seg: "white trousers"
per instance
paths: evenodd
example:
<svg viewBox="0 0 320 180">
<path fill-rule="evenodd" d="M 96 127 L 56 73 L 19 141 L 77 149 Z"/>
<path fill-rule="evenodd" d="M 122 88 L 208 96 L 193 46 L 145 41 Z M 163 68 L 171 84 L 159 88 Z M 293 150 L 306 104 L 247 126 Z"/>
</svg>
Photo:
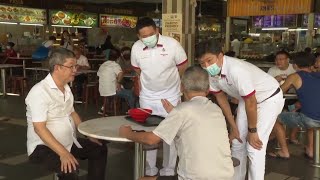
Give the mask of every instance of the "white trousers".
<svg viewBox="0 0 320 180">
<path fill-rule="evenodd" d="M 237 115 L 236 123 L 239 130 L 241 140 L 244 142 L 242 143 L 235 139 L 232 142 L 232 156 L 240 160 L 240 166 L 236 167 L 233 179 L 236 180 L 245 180 L 247 163 L 247 157 L 249 161 L 248 180 L 264 180 L 265 168 L 265 161 L 266 149 L 269 137 L 274 125 L 277 118 L 278 114 L 280 114 L 284 105 L 283 94 L 281 90 L 279 93 L 265 101 L 257 105 L 257 132 L 260 139 L 263 143 L 263 146 L 261 150 L 254 149 L 246 140 L 248 132 L 248 125 L 247 118 L 244 101 L 240 99 L 238 108 Z"/>
<path fill-rule="evenodd" d="M 160 171 L 160 175 L 163 176 L 171 176 L 175 174 L 175 169 L 177 157 L 177 152 L 175 147 L 174 144 L 170 145 L 169 145 L 164 142 L 163 143 L 163 165 L 162 163 L 163 168 Z M 152 114 L 164 117 L 166 117 L 168 114 L 162 105 L 161 100 L 148 100 L 140 98 L 139 103 L 140 101 L 140 107 L 143 108 L 148 108 L 153 110 Z M 157 150 L 151 150 L 146 152 L 146 172 L 145 174 L 149 176 L 153 176 L 157 174 L 158 173 L 158 169 L 156 166 L 157 154 Z M 175 106 L 181 101 L 180 97 L 177 98 L 167 99 L 173 106 Z"/>
</svg>

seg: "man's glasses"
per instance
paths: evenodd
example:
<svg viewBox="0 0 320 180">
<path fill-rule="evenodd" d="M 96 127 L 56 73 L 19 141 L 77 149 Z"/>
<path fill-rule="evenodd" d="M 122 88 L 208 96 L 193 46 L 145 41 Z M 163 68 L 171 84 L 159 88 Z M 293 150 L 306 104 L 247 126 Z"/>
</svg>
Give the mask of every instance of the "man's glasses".
<svg viewBox="0 0 320 180">
<path fill-rule="evenodd" d="M 57 64 L 60 66 L 62 66 L 68 68 L 72 70 L 77 70 L 79 66 L 77 65 L 72 66 L 68 66 L 61 64 Z"/>
</svg>

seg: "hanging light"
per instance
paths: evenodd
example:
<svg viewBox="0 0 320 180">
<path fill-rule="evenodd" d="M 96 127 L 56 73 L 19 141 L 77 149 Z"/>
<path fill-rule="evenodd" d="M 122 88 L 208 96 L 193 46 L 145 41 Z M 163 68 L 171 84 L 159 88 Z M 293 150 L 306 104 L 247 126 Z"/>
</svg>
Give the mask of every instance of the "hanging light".
<svg viewBox="0 0 320 180">
<path fill-rule="evenodd" d="M 72 33 L 70 31 L 70 27 L 68 27 L 68 33 Z"/>
<path fill-rule="evenodd" d="M 199 11 L 198 15 L 196 16 L 200 18 L 202 17 L 201 10 L 202 1 L 200 0 Z"/>
<path fill-rule="evenodd" d="M 46 31 L 44 32 L 49 33 L 49 29 L 47 25 L 46 27 Z"/>
<path fill-rule="evenodd" d="M 158 8 L 158 3 L 156 3 L 156 10 L 153 12 L 157 14 L 161 12 L 160 11 Z"/>
<path fill-rule="evenodd" d="M 78 32 L 78 28 L 75 28 L 75 33 L 77 36 Z"/>
<path fill-rule="evenodd" d="M 53 32 L 53 34 L 56 34 L 56 27 L 54 27 Z"/>
</svg>

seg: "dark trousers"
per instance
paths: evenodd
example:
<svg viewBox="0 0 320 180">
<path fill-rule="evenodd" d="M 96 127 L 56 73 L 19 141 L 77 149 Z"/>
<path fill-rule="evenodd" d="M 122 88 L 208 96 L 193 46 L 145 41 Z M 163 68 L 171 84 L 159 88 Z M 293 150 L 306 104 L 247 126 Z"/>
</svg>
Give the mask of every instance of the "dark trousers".
<svg viewBox="0 0 320 180">
<path fill-rule="evenodd" d="M 76 88 L 76 92 L 77 98 L 81 98 L 82 97 L 83 87 L 84 83 L 86 82 L 88 78 L 86 74 L 81 74 L 77 76 L 76 76 L 74 81 L 75 81 Z"/>
<path fill-rule="evenodd" d="M 107 161 L 107 154 L 108 150 L 105 144 L 101 146 L 95 143 L 94 143 L 87 139 L 78 138 L 79 142 L 83 148 L 77 148 L 77 146 L 73 144 L 71 151 L 71 153 L 75 158 L 83 160 L 88 159 L 88 173 L 87 180 L 105 180 L 105 173 Z M 40 163 L 45 165 L 48 170 L 56 172 L 58 174 L 59 180 L 78 180 L 79 167 L 77 167 L 77 170 L 70 173 L 61 172 L 61 163 L 59 155 L 52 150 L 48 147 L 44 145 L 38 145 L 32 154 L 29 156 L 29 160 L 34 163 Z"/>
</svg>

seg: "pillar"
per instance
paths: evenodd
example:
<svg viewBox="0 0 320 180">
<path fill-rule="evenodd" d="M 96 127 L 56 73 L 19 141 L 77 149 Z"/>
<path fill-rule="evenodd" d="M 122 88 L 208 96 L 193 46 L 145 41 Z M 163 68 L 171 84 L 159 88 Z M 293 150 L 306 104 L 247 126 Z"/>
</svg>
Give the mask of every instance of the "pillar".
<svg viewBox="0 0 320 180">
<path fill-rule="evenodd" d="M 194 0 L 162 0 L 162 13 L 164 14 L 177 13 L 181 13 L 182 15 L 182 39 L 181 44 L 182 46 L 185 50 L 189 61 L 189 65 L 193 65 L 194 64 L 195 54 L 195 7 L 196 1 Z"/>
</svg>

